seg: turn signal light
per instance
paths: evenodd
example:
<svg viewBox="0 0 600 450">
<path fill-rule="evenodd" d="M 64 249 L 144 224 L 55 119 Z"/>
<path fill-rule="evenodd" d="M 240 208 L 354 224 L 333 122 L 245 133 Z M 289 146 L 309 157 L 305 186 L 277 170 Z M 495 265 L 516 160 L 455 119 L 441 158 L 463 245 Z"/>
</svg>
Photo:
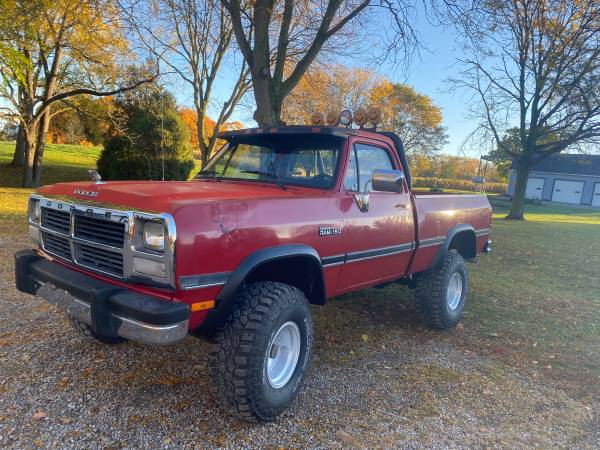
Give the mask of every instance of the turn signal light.
<svg viewBox="0 0 600 450">
<path fill-rule="evenodd" d="M 204 301 L 192 304 L 190 310 L 191 308 L 191 312 L 195 312 L 214 308 L 215 304 L 215 300 L 207 300 L 209 301 Z"/>
</svg>

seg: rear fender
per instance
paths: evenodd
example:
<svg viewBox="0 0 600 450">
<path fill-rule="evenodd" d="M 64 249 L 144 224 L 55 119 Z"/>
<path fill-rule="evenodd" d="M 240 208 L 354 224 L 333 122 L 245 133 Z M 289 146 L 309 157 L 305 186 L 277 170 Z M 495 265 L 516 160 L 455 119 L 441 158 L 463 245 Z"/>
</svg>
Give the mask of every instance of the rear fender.
<svg viewBox="0 0 600 450">
<path fill-rule="evenodd" d="M 433 268 L 439 267 L 443 262 L 449 250 L 455 249 L 467 260 L 473 260 L 476 256 L 476 235 L 473 226 L 466 224 L 457 224 L 450 228 L 442 245 L 438 250 L 433 262 L 432 267 Z"/>
</svg>

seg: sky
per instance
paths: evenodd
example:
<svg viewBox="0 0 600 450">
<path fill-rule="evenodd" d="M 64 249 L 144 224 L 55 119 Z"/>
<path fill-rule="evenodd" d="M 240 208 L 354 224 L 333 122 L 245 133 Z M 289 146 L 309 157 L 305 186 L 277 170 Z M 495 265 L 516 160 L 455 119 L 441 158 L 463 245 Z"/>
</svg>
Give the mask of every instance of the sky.
<svg viewBox="0 0 600 450">
<path fill-rule="evenodd" d="M 443 125 L 447 128 L 448 142 L 443 149 L 443 153 L 452 154 L 458 154 L 461 145 L 467 136 L 475 129 L 476 125 L 472 120 L 467 118 L 468 108 L 468 102 L 471 95 L 467 92 L 448 92 L 448 85 L 446 81 L 449 77 L 459 72 L 460 68 L 456 60 L 463 55 L 457 42 L 455 31 L 434 26 L 424 19 L 419 21 L 419 30 L 425 49 L 420 51 L 420 56 L 413 61 L 406 77 L 406 83 L 413 86 L 417 92 L 427 95 L 433 99 L 434 103 L 442 109 Z M 467 154 L 480 155 L 476 149 L 463 149 Z"/>
<path fill-rule="evenodd" d="M 423 46 L 417 56 L 406 66 L 399 68 L 386 64 L 378 68 L 377 72 L 396 82 L 401 82 L 411 85 L 420 93 L 427 95 L 433 99 L 434 103 L 442 109 L 443 125 L 447 130 L 448 142 L 441 151 L 447 154 L 459 154 L 478 157 L 480 153 L 477 148 L 460 148 L 463 141 L 475 128 L 476 124 L 467 117 L 470 94 L 466 92 L 448 92 L 447 78 L 460 70 L 456 59 L 462 55 L 455 30 L 432 25 L 425 17 L 422 10 L 417 12 L 417 16 L 413 25 L 417 30 Z M 228 64 L 224 64 L 224 70 L 216 84 L 215 91 L 217 105 L 225 99 L 231 85 L 231 81 L 236 74 L 227 70 Z M 246 105 L 238 108 L 231 120 L 237 120 L 248 126 L 255 126 L 252 116 L 253 110 L 251 92 Z M 184 106 L 191 106 L 191 97 L 180 85 L 170 87 L 175 91 L 178 103 Z M 339 63 L 349 66 L 361 66 L 360 62 L 355 59 L 351 61 L 338 60 Z M 213 110 L 212 115 L 216 115 Z"/>
</svg>

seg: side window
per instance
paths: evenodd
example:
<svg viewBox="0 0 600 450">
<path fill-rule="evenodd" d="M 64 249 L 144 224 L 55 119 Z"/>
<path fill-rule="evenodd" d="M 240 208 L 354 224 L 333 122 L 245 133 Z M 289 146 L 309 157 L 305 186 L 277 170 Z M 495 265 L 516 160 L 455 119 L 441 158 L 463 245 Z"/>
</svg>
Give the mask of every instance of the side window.
<svg viewBox="0 0 600 450">
<path fill-rule="evenodd" d="M 356 144 L 355 147 L 358 160 L 358 170 L 359 174 L 358 179 L 358 184 L 362 190 L 366 184 L 372 177 L 373 171 L 377 169 L 385 169 L 390 170 L 394 169 L 392 161 L 389 156 L 388 152 L 382 148 L 364 144 Z"/>
<path fill-rule="evenodd" d="M 387 151 L 382 148 L 364 144 L 355 144 L 350 155 L 349 163 L 344 182 L 346 190 L 354 192 L 360 191 L 364 189 L 366 183 L 371 180 L 373 171 L 377 169 L 395 169 Z"/>
</svg>

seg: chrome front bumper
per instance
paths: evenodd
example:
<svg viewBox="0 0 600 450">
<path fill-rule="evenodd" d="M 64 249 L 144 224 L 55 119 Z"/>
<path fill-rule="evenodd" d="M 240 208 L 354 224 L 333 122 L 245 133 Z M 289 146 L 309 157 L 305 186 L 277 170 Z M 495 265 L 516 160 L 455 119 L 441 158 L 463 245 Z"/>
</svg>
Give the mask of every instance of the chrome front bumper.
<svg viewBox="0 0 600 450">
<path fill-rule="evenodd" d="M 154 325 L 118 315 L 114 313 L 110 314 L 116 334 L 126 339 L 152 345 L 166 345 L 175 343 L 185 338 L 188 332 L 188 320 L 181 321 L 177 323 L 165 325 Z M 91 305 L 73 296 L 68 292 L 58 288 L 49 283 L 45 283 L 36 291 L 36 295 L 45 299 L 49 302 L 88 325 L 92 326 L 91 309 Z"/>
<path fill-rule="evenodd" d="M 30 250 L 15 254 L 15 270 L 17 290 L 39 296 L 90 326 L 95 333 L 101 336 L 118 336 L 134 341 L 154 345 L 165 345 L 177 342 L 185 338 L 188 332 L 189 318 L 189 308 L 186 304 L 169 301 L 128 290 L 72 270 L 65 266 L 45 259 Z"/>
</svg>

